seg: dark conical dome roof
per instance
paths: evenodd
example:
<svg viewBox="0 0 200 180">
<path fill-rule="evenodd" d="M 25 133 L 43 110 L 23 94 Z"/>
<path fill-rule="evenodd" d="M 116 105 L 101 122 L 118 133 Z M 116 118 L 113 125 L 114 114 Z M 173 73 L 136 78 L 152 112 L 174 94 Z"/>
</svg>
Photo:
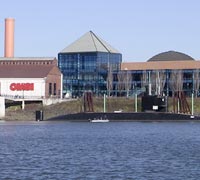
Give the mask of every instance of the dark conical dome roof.
<svg viewBox="0 0 200 180">
<path fill-rule="evenodd" d="M 191 60 L 195 60 L 192 57 L 183 53 L 178 52 L 174 51 L 166 51 L 168 52 L 164 52 L 156 55 L 149 59 L 148 61 L 180 61 Z"/>
</svg>

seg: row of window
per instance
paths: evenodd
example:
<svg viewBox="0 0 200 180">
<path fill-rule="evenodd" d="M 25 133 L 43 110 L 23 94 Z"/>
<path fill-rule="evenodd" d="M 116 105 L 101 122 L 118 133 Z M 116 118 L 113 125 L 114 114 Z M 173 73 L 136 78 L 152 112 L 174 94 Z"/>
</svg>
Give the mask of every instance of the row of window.
<svg viewBox="0 0 200 180">
<path fill-rule="evenodd" d="M 86 53 L 69 53 L 63 54 L 61 52 L 58 56 L 58 64 L 60 69 L 63 74 L 63 82 L 64 92 L 65 90 L 76 91 L 81 91 L 81 89 L 88 89 L 92 88 L 94 91 L 94 87 L 95 85 L 95 89 L 106 89 L 105 87 L 108 70 L 110 69 L 112 72 L 120 69 L 120 65 L 122 60 L 121 55 L 122 54 L 118 54 L 99 52 L 90 52 Z"/>
<path fill-rule="evenodd" d="M 0 65 L 51 65 L 54 63 L 51 61 L 0 61 Z"/>
</svg>

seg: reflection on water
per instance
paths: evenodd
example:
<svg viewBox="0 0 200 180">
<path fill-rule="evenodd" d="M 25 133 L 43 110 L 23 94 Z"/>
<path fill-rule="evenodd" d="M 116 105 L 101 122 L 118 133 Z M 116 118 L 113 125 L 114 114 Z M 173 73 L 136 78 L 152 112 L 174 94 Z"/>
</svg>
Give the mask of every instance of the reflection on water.
<svg viewBox="0 0 200 180">
<path fill-rule="evenodd" d="M 176 180 L 191 179 L 198 179 L 200 176 L 200 154 L 199 150 L 200 144 L 200 123 L 141 123 L 137 122 L 117 123 L 79 123 L 57 122 L 0 122 L 0 164 L 1 170 L 0 179 L 29 179 L 42 180 L 50 179 L 54 180 L 69 179 L 95 179 L 99 180 L 106 179 L 129 179 L 144 180 L 148 179 L 157 180 L 172 179 Z"/>
</svg>

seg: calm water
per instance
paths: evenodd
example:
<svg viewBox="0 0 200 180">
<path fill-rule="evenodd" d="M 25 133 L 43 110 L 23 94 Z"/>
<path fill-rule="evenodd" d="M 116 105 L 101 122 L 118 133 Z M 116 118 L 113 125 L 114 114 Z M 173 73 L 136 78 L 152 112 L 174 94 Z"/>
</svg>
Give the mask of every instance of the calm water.
<svg viewBox="0 0 200 180">
<path fill-rule="evenodd" d="M 57 122 L 0 122 L 0 180 L 45 180 L 49 179 L 53 180 L 84 179 L 89 180 L 93 179 L 98 180 L 156 180 L 186 180 L 199 179 L 200 175 L 200 123 L 183 123 L 155 123 L 151 122 L 147 123 L 132 122 L 120 123 L 79 123 Z"/>
</svg>

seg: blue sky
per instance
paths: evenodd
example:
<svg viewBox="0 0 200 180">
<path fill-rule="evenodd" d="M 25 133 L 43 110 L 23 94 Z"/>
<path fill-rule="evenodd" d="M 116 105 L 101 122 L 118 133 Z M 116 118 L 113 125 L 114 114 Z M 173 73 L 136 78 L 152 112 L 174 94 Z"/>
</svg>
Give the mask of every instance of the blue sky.
<svg viewBox="0 0 200 180">
<path fill-rule="evenodd" d="M 111 0 L 47 0 L 2 0 L 0 7 L 0 57 L 4 56 L 4 20 L 7 16 L 15 18 L 15 57 L 38 57 L 51 56 L 56 57 L 59 52 L 87 32 L 91 30 L 98 36 L 106 41 L 123 54 L 123 61 L 144 61 L 161 52 L 173 50 L 185 53 L 200 61 L 200 1 L 198 0 L 144 0 L 125 0 L 121 1 Z"/>
</svg>

